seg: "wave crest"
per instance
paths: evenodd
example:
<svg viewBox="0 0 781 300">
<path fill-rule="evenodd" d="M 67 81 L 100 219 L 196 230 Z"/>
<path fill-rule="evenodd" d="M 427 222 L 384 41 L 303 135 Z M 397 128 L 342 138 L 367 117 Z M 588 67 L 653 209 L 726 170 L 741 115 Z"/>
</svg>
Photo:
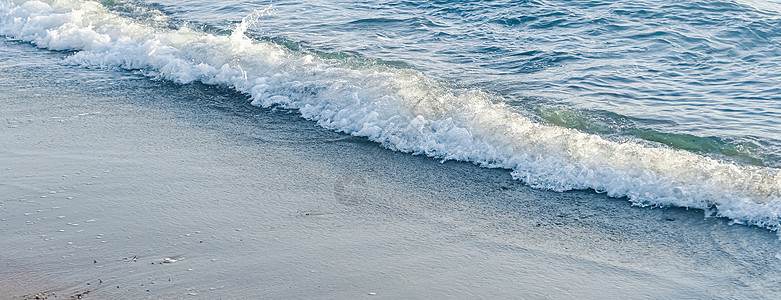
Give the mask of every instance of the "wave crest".
<svg viewBox="0 0 781 300">
<path fill-rule="evenodd" d="M 302 51 L 294 51 L 274 43 L 252 40 L 243 36 L 253 19 L 263 15 L 265 10 L 247 18 L 229 35 L 216 35 L 184 27 L 177 29 L 163 28 L 118 15 L 96 2 L 68 0 L 38 1 L 18 1 L 2 0 L 0 4 L 0 35 L 30 42 L 44 49 L 76 51 L 66 61 L 84 66 L 138 70 L 149 76 L 185 83 L 199 81 L 207 84 L 230 86 L 250 96 L 254 105 L 267 107 L 276 105 L 299 110 L 302 116 L 330 129 L 368 138 L 394 150 L 453 160 L 469 161 L 485 167 L 510 169 L 514 177 L 534 187 L 553 190 L 592 189 L 616 197 L 626 197 L 635 204 L 690 207 L 708 210 L 714 208 L 719 216 L 727 217 L 738 223 L 750 224 L 776 230 L 781 226 L 781 172 L 774 168 L 738 165 L 719 161 L 689 152 L 661 147 L 652 147 L 633 142 L 613 142 L 596 135 L 565 128 L 541 124 L 514 112 L 493 95 L 474 89 L 455 88 L 410 69 L 375 63 L 358 62 L 353 58 L 329 58 Z"/>
</svg>

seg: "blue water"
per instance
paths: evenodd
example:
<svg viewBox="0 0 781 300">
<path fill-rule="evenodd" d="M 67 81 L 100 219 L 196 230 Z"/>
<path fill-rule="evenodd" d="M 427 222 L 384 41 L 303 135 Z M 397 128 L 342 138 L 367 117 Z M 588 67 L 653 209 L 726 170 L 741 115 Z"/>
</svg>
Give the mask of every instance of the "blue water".
<svg viewBox="0 0 781 300">
<path fill-rule="evenodd" d="M 307 49 L 400 63 L 449 81 L 499 94 L 509 103 L 524 112 L 532 112 L 556 124 L 604 134 L 627 135 L 676 147 L 749 163 L 781 167 L 781 86 L 778 82 L 781 64 L 781 4 L 769 2 L 723 1 L 274 1 L 272 15 L 260 19 L 251 29 L 258 37 L 274 38 Z M 164 5 L 163 10 L 190 22 L 228 28 L 255 9 L 269 4 L 257 1 L 153 1 Z"/>
<path fill-rule="evenodd" d="M 768 1 L 313 1 L 103 1 L 4 1 L 0 1 L 0 33 L 8 38 L 30 42 L 44 49 L 74 51 L 66 63 L 80 66 L 132 70 L 154 78 L 186 84 L 194 81 L 231 87 L 249 96 L 254 105 L 288 107 L 324 127 L 373 140 L 392 150 L 472 162 L 481 166 L 510 169 L 514 177 L 534 187 L 553 190 L 591 189 L 638 204 L 701 208 L 741 223 L 776 229 L 781 225 L 781 91 L 778 79 L 781 69 L 781 4 Z"/>
</svg>

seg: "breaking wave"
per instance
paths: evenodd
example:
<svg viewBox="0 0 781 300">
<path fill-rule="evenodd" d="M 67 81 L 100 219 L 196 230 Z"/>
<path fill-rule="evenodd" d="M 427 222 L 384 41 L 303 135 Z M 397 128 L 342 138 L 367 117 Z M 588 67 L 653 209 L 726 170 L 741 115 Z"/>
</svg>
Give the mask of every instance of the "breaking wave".
<svg viewBox="0 0 781 300">
<path fill-rule="evenodd" d="M 323 127 L 372 140 L 394 150 L 451 160 L 468 161 L 484 167 L 510 169 L 513 177 L 537 188 L 559 191 L 590 189 L 615 197 L 625 197 L 637 205 L 677 206 L 702 209 L 741 223 L 777 230 L 781 227 L 781 169 L 725 162 L 686 151 L 634 141 L 617 142 L 579 130 L 540 123 L 504 104 L 499 96 L 477 89 L 455 87 L 410 68 L 352 57 L 327 56 L 246 37 L 245 32 L 255 19 L 266 14 L 266 10 L 258 11 L 247 17 L 232 31 L 213 33 L 181 26 L 173 28 L 119 14 L 99 2 L 71 0 L 34 1 L 0 0 L 0 35 L 29 42 L 45 49 L 74 51 L 65 61 L 83 66 L 137 70 L 148 76 L 184 84 L 198 81 L 206 84 L 229 86 L 251 97 L 253 105 L 265 107 L 278 106 L 298 110 L 303 117 Z"/>
</svg>

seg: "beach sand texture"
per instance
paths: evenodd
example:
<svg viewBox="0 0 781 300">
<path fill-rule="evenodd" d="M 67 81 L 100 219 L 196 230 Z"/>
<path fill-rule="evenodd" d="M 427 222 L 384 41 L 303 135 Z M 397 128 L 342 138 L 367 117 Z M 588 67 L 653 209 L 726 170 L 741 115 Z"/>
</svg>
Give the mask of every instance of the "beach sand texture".
<svg viewBox="0 0 781 300">
<path fill-rule="evenodd" d="M 675 298 L 777 298 L 781 292 L 781 264 L 778 235 L 763 228 L 728 224 L 728 219 L 706 218 L 701 210 L 632 207 L 626 199 L 614 199 L 589 191 L 558 193 L 532 189 L 511 178 L 508 170 L 485 169 L 466 163 L 439 160 L 389 151 L 366 139 L 332 132 L 300 118 L 296 111 L 254 108 L 244 96 L 227 89 L 197 84 L 180 85 L 127 72 L 97 70 L 59 64 L 65 53 L 40 50 L 28 44 L 2 40 L 0 48 L 0 170 L 0 299 L 43 297 L 109 299 L 384 298 Z"/>
</svg>

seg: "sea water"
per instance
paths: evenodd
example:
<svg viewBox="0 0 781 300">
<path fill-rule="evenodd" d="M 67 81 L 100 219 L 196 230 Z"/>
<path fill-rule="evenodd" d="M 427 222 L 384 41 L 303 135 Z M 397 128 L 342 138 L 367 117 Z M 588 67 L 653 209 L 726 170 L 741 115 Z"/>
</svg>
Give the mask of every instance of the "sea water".
<svg viewBox="0 0 781 300">
<path fill-rule="evenodd" d="M 778 167 L 773 98 L 774 30 L 768 30 L 778 10 L 773 2 L 684 3 L 468 2 L 341 3 L 136 1 L 0 1 L 0 277 L 0 297 L 194 298 L 311 298 L 348 299 L 364 297 L 415 298 L 779 298 L 781 258 L 778 235 Z M 665 40 L 696 49 L 681 36 L 712 34 L 701 21 L 709 18 L 717 32 L 742 31 L 765 34 L 764 45 L 736 42 L 733 51 L 767 55 L 759 60 L 726 57 L 696 66 L 733 84 L 695 80 L 693 70 L 652 55 L 681 56 L 681 63 L 694 63 L 685 52 L 660 48 Z M 611 38 L 599 49 L 580 31 L 592 26 L 612 35 L 657 26 L 656 46 L 617 57 L 633 41 Z M 660 75 L 609 71 L 630 63 L 667 73 Z M 706 105 L 683 96 L 697 94 L 717 95 Z M 659 97 L 688 109 L 682 112 L 651 101 Z M 621 94 L 639 93 L 645 85 L 648 96 L 622 99 Z M 756 116 L 742 118 L 739 107 L 749 107 Z M 559 59 L 578 50 L 590 57 Z M 622 31 L 609 25 L 619 21 L 632 23 Z M 577 92 L 578 84 L 603 94 Z M 590 25 L 576 16 L 598 20 Z"/>
<path fill-rule="evenodd" d="M 593 190 L 643 206 L 674 206 L 701 209 L 736 222 L 776 230 L 781 226 L 781 90 L 778 80 L 781 68 L 781 4 L 769 1 L 274 1 L 112 1 L 59 0 L 39 1 L 1 0 L 0 5 L 0 34 L 9 39 L 29 42 L 42 49 L 69 52 L 64 62 L 75 66 L 135 71 L 151 78 L 183 84 L 197 82 L 231 88 L 246 95 L 254 106 L 291 108 L 324 128 L 369 139 L 393 150 L 509 170 L 514 178 L 532 187 L 556 191 Z"/>
</svg>

